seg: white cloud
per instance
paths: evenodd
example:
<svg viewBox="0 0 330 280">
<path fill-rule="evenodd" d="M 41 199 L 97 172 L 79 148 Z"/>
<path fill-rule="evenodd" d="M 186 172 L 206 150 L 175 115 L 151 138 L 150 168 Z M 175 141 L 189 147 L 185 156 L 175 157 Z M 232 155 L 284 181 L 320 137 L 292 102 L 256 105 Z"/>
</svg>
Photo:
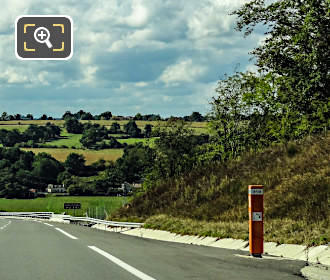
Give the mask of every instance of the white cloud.
<svg viewBox="0 0 330 280">
<path fill-rule="evenodd" d="M 72 110 L 78 106 L 88 110 L 99 110 L 113 106 L 122 114 L 130 114 L 139 108 L 140 112 L 171 114 L 182 113 L 200 109 L 205 111 L 208 97 L 214 93 L 212 86 L 225 72 L 231 72 L 237 63 L 241 63 L 244 70 L 248 64 L 248 52 L 262 39 L 261 34 L 244 40 L 241 34 L 233 31 L 234 17 L 227 15 L 246 0 L 102 0 L 55 0 L 51 1 L 33 0 L 2 0 L 0 14 L 0 87 L 19 87 L 18 92 L 23 92 L 31 99 L 35 99 L 35 110 L 52 98 L 56 99 L 52 106 L 61 115 L 66 108 Z M 21 14 L 68 14 L 74 19 L 74 57 L 67 62 L 41 61 L 18 61 L 14 54 L 14 20 Z M 0 106 L 14 106 L 5 110 L 19 111 L 19 102 L 10 103 L 9 98 L 16 98 L 14 94 L 10 97 L 0 92 Z M 43 93 L 56 91 L 56 97 Z"/>
<path fill-rule="evenodd" d="M 205 66 L 199 65 L 194 65 L 192 59 L 184 59 L 173 65 L 168 66 L 164 71 L 160 77 L 160 80 L 164 82 L 165 84 L 169 84 L 173 83 L 176 85 L 180 82 L 191 82 L 198 78 L 205 73 L 207 69 Z"/>
</svg>

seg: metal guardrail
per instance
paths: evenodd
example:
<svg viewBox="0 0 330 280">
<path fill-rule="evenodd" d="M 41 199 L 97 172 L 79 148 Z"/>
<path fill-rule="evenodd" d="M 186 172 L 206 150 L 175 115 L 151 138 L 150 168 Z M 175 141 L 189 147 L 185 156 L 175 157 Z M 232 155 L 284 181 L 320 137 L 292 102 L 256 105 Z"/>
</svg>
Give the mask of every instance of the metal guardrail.
<svg viewBox="0 0 330 280">
<path fill-rule="evenodd" d="M 53 215 L 54 213 L 52 212 L 0 212 L 0 218 L 1 216 L 6 217 L 16 217 L 29 218 L 33 218 L 50 219 Z"/>
<path fill-rule="evenodd" d="M 97 219 L 86 217 L 74 217 L 70 216 L 68 217 L 64 217 L 63 220 L 76 221 L 86 222 L 96 224 L 100 224 L 117 227 L 138 228 L 139 228 L 143 226 L 143 223 L 124 222 L 109 221 Z"/>
<path fill-rule="evenodd" d="M 139 228 L 143 226 L 143 223 L 123 222 L 109 221 L 97 219 L 86 217 L 75 217 L 67 215 L 57 215 L 52 212 L 0 212 L 0 217 L 13 217 L 30 218 L 34 218 L 49 219 L 58 217 L 61 221 L 62 220 L 73 222 L 83 222 L 93 224 L 102 224 L 108 226 L 118 227 L 135 228 Z"/>
</svg>

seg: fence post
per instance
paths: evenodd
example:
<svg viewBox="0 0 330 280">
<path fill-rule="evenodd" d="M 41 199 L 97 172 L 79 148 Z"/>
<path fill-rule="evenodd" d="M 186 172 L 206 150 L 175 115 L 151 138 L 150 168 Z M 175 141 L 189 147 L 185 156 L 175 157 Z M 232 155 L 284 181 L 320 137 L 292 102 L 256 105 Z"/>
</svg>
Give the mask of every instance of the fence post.
<svg viewBox="0 0 330 280">
<path fill-rule="evenodd" d="M 263 235 L 263 220 L 264 216 L 263 201 L 264 187 L 261 185 L 249 185 L 248 188 L 249 212 L 249 244 L 250 254 L 254 257 L 260 257 L 263 253 L 263 244 L 264 240 Z"/>
</svg>

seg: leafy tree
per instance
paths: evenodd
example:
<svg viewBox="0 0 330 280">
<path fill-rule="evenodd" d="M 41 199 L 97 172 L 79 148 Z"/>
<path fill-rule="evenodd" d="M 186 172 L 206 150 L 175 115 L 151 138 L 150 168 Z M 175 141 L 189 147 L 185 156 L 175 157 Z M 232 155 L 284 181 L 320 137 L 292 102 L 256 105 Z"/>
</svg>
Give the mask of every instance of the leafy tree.
<svg viewBox="0 0 330 280">
<path fill-rule="evenodd" d="M 142 120 L 143 118 L 141 114 L 139 113 L 137 113 L 134 118 L 134 120 Z"/>
<path fill-rule="evenodd" d="M 135 122 L 136 121 L 131 120 L 126 124 L 124 125 L 124 129 L 125 133 L 129 135 L 133 138 L 136 138 L 141 137 L 141 129 L 139 129 Z"/>
<path fill-rule="evenodd" d="M 16 129 L 9 131 L 1 129 L 0 132 L 0 143 L 5 147 L 12 147 L 17 143 L 18 143 L 22 142 L 23 138 L 20 132 Z"/>
<path fill-rule="evenodd" d="M 33 120 L 34 119 L 32 114 L 27 114 L 26 117 L 28 119 Z"/>
<path fill-rule="evenodd" d="M 198 112 L 193 112 L 188 118 L 189 121 L 194 122 L 202 122 L 206 119 Z"/>
<path fill-rule="evenodd" d="M 112 113 L 109 111 L 105 111 L 107 112 L 104 112 L 100 115 L 101 119 L 106 120 L 110 120 L 112 117 Z"/>
<path fill-rule="evenodd" d="M 299 112 L 309 123 L 318 122 L 322 119 L 329 119 L 329 94 L 330 66 L 329 29 L 330 23 L 329 8 L 330 4 L 328 0 L 324 1 L 316 0 L 299 0 L 301 1 L 290 0 L 272 1 L 267 3 L 263 0 L 255 0 L 247 3 L 233 13 L 238 16 L 236 29 L 240 31 L 244 30 L 246 36 L 252 33 L 258 24 L 263 24 L 268 28 L 266 42 L 251 52 L 256 58 L 257 66 L 266 73 L 271 72 L 275 75 L 282 78 L 281 91 L 287 93 L 282 98 L 282 103 L 287 104 L 289 112 Z"/>
<path fill-rule="evenodd" d="M 83 131 L 83 126 L 77 119 L 73 118 L 66 118 L 65 121 L 65 126 L 68 132 L 70 133 L 77 134 L 81 134 Z"/>
<path fill-rule="evenodd" d="M 118 149 L 123 147 L 123 145 L 118 141 L 117 140 L 115 137 L 110 137 L 109 139 L 109 143 L 107 147 L 104 148 L 107 148 Z"/>
<path fill-rule="evenodd" d="M 60 184 L 64 184 L 64 182 L 72 177 L 72 174 L 66 170 L 64 170 L 64 171 L 58 174 L 57 179 L 57 183 Z"/>
<path fill-rule="evenodd" d="M 80 140 L 81 144 L 85 147 L 89 149 L 94 147 L 97 143 L 98 142 L 102 140 L 102 138 L 100 134 L 98 129 L 94 127 L 90 127 L 92 128 L 86 129 L 84 131 L 82 137 Z"/>
<path fill-rule="evenodd" d="M 7 112 L 3 112 L 1 116 L 1 120 L 7 120 L 8 115 Z"/>
<path fill-rule="evenodd" d="M 121 132 L 121 128 L 119 123 L 115 122 L 114 121 L 111 125 L 109 132 L 112 134 L 120 134 Z"/>
<path fill-rule="evenodd" d="M 123 156 L 117 160 L 116 164 L 122 172 L 125 181 L 130 182 L 128 183 L 140 182 L 146 173 L 150 170 L 153 165 L 155 155 L 153 150 L 149 147 L 139 143 L 139 144 L 125 148 Z"/>
<path fill-rule="evenodd" d="M 78 176 L 84 173 L 85 167 L 85 159 L 83 155 L 78 154 L 74 153 L 70 153 L 64 163 L 64 165 L 67 171 L 74 175 Z"/>
<path fill-rule="evenodd" d="M 48 118 L 46 114 L 43 114 L 40 119 L 43 120 L 47 120 Z"/>
<path fill-rule="evenodd" d="M 196 162 L 196 148 L 193 136 L 193 131 L 187 127 L 183 121 L 168 121 L 165 127 L 155 127 L 160 137 L 155 142 L 155 158 L 153 172 L 153 176 L 157 178 L 167 178 L 179 176 L 192 169 Z"/>
<path fill-rule="evenodd" d="M 41 153 L 37 155 L 33 164 L 33 170 L 32 172 L 34 176 L 42 178 L 45 182 L 50 183 L 56 183 L 57 177 L 58 175 L 63 169 L 62 165 L 56 160 L 54 159 L 49 155 L 45 153 Z"/>
<path fill-rule="evenodd" d="M 146 138 L 150 138 L 152 134 L 152 125 L 150 124 L 146 124 L 144 128 L 144 135 Z"/>
<path fill-rule="evenodd" d="M 66 111 L 62 116 L 62 118 L 63 120 L 70 119 L 74 118 L 74 116 L 70 111 Z"/>
<path fill-rule="evenodd" d="M 80 120 L 93 120 L 94 119 L 93 115 L 89 112 L 85 113 L 83 113 L 80 118 L 82 119 Z"/>
</svg>

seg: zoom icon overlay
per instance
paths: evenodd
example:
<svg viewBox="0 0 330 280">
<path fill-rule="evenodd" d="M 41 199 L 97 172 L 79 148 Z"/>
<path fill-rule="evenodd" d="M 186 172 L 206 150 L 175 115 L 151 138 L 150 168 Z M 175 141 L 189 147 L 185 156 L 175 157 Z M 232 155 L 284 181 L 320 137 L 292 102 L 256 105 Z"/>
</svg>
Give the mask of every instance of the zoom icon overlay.
<svg viewBox="0 0 330 280">
<path fill-rule="evenodd" d="M 73 54 L 73 23 L 70 17 L 61 15 L 55 16 L 57 15 L 48 16 L 50 15 L 25 15 L 17 18 L 15 28 L 16 33 L 15 36 L 16 40 L 15 45 L 16 57 L 23 60 L 66 60 L 71 58 Z"/>
</svg>

